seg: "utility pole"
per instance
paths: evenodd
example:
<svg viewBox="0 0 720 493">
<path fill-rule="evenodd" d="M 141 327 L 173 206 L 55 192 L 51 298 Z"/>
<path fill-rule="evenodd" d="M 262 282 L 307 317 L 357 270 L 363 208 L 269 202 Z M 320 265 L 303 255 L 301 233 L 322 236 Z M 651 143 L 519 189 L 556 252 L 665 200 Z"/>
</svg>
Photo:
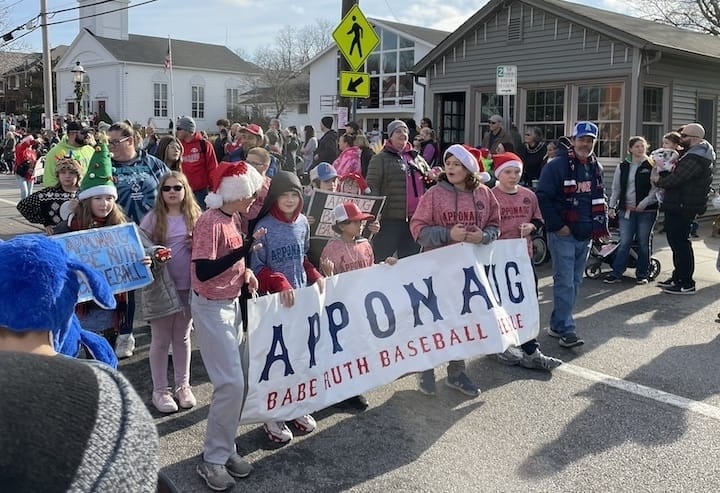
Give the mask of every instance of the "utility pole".
<svg viewBox="0 0 720 493">
<path fill-rule="evenodd" d="M 341 106 L 349 108 L 349 117 L 350 121 L 355 121 L 355 98 L 339 98 L 339 106 Z M 344 19 L 353 6 L 359 4 L 359 0 L 342 0 L 342 6 L 341 19 Z M 340 56 L 340 71 L 352 71 L 348 61 L 346 60 L 344 56 Z"/>
<path fill-rule="evenodd" d="M 54 117 L 53 106 L 52 77 L 52 65 L 47 22 L 47 0 L 40 0 L 40 19 L 42 31 L 43 45 L 43 67 L 44 107 L 45 119 L 43 127 L 47 130 L 53 130 L 53 115 Z"/>
</svg>

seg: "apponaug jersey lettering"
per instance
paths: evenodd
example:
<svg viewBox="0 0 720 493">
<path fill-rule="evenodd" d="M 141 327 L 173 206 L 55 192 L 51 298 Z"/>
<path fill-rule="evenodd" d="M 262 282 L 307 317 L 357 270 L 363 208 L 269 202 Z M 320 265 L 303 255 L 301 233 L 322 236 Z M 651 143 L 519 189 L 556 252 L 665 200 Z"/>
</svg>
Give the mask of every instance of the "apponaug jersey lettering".
<svg viewBox="0 0 720 493">
<path fill-rule="evenodd" d="M 301 259 L 304 257 L 304 253 L 298 244 L 288 244 L 272 250 L 270 252 L 270 256 L 271 262 L 284 262 L 282 261 Z"/>
<path fill-rule="evenodd" d="M 442 216 L 443 220 L 447 223 L 453 223 L 453 222 L 465 224 L 476 224 L 476 215 L 474 210 L 462 210 L 454 211 L 452 210 L 442 211 Z"/>
</svg>

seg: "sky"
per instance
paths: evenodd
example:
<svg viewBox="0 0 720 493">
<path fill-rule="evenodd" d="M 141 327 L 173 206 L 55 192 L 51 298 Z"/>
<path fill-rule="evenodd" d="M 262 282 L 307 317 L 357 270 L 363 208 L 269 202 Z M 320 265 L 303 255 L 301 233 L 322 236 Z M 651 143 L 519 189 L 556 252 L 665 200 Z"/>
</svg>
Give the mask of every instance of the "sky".
<svg viewBox="0 0 720 493">
<path fill-rule="evenodd" d="M 129 33 L 154 36 L 224 45 L 233 50 L 239 49 L 249 58 L 259 47 L 272 42 L 273 35 L 285 26 L 292 25 L 300 27 L 314 23 L 316 19 L 325 19 L 335 23 L 340 23 L 342 0 L 215 0 L 197 1 L 159 0 L 143 5 L 133 6 L 148 0 L 131 0 L 129 12 Z M 410 2 L 398 2 L 394 0 L 359 0 L 358 3 L 365 16 L 452 32 L 485 4 L 488 0 L 414 0 Z M 0 7 L 8 7 L 10 15 L 0 36 L 12 29 L 25 24 L 39 13 L 40 0 L 0 0 Z M 79 21 L 49 26 L 50 47 L 63 44 L 70 45 L 79 30 Z M 41 29 L 37 29 L 16 42 L 3 47 L 0 40 L 0 49 L 11 51 L 42 51 Z M 577 2 L 616 12 L 628 13 L 627 1 L 621 0 L 578 0 Z M 47 0 L 48 12 L 76 7 L 78 3 L 73 0 Z M 54 15 L 50 23 L 77 18 L 77 9 Z M 22 30 L 13 34 L 17 38 L 29 31 Z"/>
</svg>

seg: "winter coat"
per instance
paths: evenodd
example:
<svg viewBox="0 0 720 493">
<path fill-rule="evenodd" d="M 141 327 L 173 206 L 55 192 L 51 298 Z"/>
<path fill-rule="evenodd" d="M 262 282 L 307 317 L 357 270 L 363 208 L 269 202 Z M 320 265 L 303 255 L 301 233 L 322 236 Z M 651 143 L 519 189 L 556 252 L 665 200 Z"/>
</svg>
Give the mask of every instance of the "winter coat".
<svg viewBox="0 0 720 493">
<path fill-rule="evenodd" d="M 666 191 L 661 209 L 669 211 L 684 211 L 690 213 L 701 214 L 705 212 L 713 174 L 713 166 L 716 156 L 712 147 L 707 141 L 703 141 L 698 144 L 689 148 L 679 161 L 673 172 L 664 171 L 660 173 L 660 178 L 656 185 Z"/>
</svg>

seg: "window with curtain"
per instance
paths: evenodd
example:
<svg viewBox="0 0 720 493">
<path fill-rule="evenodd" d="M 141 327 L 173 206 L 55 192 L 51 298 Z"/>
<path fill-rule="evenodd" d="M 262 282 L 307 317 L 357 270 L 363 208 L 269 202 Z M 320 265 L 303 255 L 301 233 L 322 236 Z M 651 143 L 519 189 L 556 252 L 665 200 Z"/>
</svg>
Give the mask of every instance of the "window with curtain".
<svg viewBox="0 0 720 493">
<path fill-rule="evenodd" d="M 154 109 L 154 113 L 153 113 L 155 117 L 168 117 L 168 83 L 154 83 L 154 98 L 153 103 Z"/>
</svg>

